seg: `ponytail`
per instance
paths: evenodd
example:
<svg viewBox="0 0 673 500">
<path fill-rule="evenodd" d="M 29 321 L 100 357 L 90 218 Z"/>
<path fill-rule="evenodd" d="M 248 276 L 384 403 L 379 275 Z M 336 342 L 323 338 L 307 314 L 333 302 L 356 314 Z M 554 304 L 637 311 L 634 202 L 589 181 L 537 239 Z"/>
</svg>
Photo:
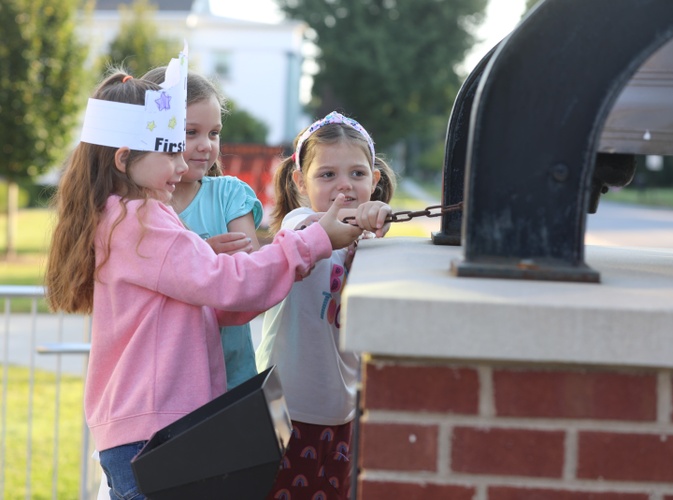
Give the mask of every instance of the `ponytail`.
<svg viewBox="0 0 673 500">
<path fill-rule="evenodd" d="M 291 156 L 282 161 L 275 171 L 273 183 L 275 195 L 275 205 L 270 216 L 270 222 L 269 227 L 272 234 L 276 234 L 280 229 L 284 217 L 294 209 L 301 207 L 301 196 L 296 185 L 293 180 L 293 172 L 295 168 L 295 163 Z"/>
<path fill-rule="evenodd" d="M 389 203 L 393 196 L 397 184 L 395 172 L 384 160 L 377 156 L 374 163 L 374 169 L 380 171 L 380 178 L 370 199 L 372 201 L 381 201 L 385 203 Z"/>
</svg>

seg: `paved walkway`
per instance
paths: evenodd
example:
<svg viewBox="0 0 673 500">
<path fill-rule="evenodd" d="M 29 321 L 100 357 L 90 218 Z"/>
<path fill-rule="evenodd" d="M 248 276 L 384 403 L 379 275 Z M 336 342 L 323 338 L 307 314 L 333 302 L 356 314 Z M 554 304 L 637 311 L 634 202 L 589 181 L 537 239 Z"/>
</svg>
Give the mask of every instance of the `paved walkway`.
<svg viewBox="0 0 673 500">
<path fill-rule="evenodd" d="M 585 243 L 589 245 L 599 245 L 633 247 L 650 247 L 673 248 L 673 209 L 655 208 L 601 201 L 596 214 L 590 214 L 587 219 L 587 230 L 585 236 Z"/>
<path fill-rule="evenodd" d="M 61 355 L 37 353 L 37 347 L 57 343 L 82 343 L 87 337 L 88 322 L 83 316 L 73 315 L 65 315 L 61 320 L 56 316 L 49 314 L 38 314 L 35 318 L 28 314 L 14 314 L 10 316 L 8 334 L 5 322 L 0 326 L 0 359 L 5 360 L 10 364 L 29 366 L 33 365 L 38 369 L 58 371 L 59 365 L 59 355 L 62 373 L 73 375 L 83 375 L 85 368 L 86 356 L 81 354 L 65 354 Z"/>
</svg>

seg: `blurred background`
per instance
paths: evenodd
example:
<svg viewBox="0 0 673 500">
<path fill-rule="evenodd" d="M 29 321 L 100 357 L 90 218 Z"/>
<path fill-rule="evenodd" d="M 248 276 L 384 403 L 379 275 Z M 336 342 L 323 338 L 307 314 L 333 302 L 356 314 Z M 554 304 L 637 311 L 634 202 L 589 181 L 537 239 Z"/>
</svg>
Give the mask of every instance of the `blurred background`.
<svg viewBox="0 0 673 500">
<path fill-rule="evenodd" d="M 136 77 L 156 66 L 165 64 L 180 51 L 185 40 L 189 44 L 190 68 L 217 81 L 229 102 L 222 132 L 222 157 L 226 173 L 239 176 L 253 187 L 267 208 L 273 202 L 268 181 L 278 159 L 292 147 L 291 142 L 303 127 L 334 109 L 359 120 L 371 132 L 378 147 L 401 177 L 420 182 L 434 200 L 440 198 L 446 128 L 453 101 L 465 77 L 482 56 L 513 28 L 527 8 L 523 0 L 499 2 L 484 0 L 245 0 L 7 0 L 0 5 L 0 25 L 5 36 L 0 49 L 0 129 L 3 153 L 0 160 L 0 254 L 11 260 L 38 249 L 24 249 L 24 233 L 40 222 L 22 223 L 23 209 L 45 209 L 58 179 L 61 164 L 77 140 L 86 99 L 109 67 L 122 65 Z M 37 231 L 48 242 L 48 229 Z"/>
<path fill-rule="evenodd" d="M 227 174 L 237 175 L 251 185 L 268 209 L 273 202 L 268 180 L 280 157 L 291 149 L 291 141 L 305 125 L 335 109 L 360 121 L 371 133 L 377 146 L 403 180 L 401 197 L 411 182 L 423 189 L 431 200 L 440 200 L 446 130 L 453 103 L 463 81 L 483 56 L 512 30 L 536 0 L 215 0 L 6 0 L 0 6 L 0 25 L 5 35 L 0 50 L 0 132 L 2 136 L 0 178 L 0 254 L 11 259 L 20 254 L 19 209 L 46 207 L 59 175 L 59 167 L 77 139 L 86 98 L 109 67 L 122 65 L 138 77 L 154 66 L 163 65 L 179 52 L 185 39 L 189 45 L 190 68 L 217 81 L 229 101 L 221 137 L 223 163 Z M 642 155 L 634 182 L 619 198 L 642 203 L 671 205 L 670 188 L 673 184 L 673 163 L 670 157 L 648 158 Z"/>
</svg>

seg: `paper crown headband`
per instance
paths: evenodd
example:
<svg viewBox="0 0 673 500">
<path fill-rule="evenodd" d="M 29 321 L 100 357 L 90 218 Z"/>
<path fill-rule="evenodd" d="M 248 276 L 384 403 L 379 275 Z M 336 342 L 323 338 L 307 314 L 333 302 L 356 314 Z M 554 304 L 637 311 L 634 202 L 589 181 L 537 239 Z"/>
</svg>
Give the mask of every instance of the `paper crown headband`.
<svg viewBox="0 0 673 500">
<path fill-rule="evenodd" d="M 144 106 L 89 98 L 87 106 L 82 131 L 81 142 L 117 148 L 127 147 L 132 150 L 158 152 L 182 152 L 185 148 L 186 110 L 188 62 L 188 49 L 186 44 L 177 59 L 172 59 L 166 69 L 164 81 L 158 91 L 146 90 Z"/>
</svg>

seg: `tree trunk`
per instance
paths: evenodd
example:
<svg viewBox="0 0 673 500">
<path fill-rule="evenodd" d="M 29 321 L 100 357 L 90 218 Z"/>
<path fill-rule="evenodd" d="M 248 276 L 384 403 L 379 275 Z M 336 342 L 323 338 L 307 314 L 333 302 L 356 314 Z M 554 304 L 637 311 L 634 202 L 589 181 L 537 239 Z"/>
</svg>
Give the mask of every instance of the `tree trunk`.
<svg viewBox="0 0 673 500">
<path fill-rule="evenodd" d="M 6 253 L 6 258 L 9 260 L 16 257 L 16 240 L 18 211 L 18 200 L 19 188 L 16 182 L 9 180 L 7 184 L 7 214 L 6 237 L 7 244 Z"/>
</svg>

